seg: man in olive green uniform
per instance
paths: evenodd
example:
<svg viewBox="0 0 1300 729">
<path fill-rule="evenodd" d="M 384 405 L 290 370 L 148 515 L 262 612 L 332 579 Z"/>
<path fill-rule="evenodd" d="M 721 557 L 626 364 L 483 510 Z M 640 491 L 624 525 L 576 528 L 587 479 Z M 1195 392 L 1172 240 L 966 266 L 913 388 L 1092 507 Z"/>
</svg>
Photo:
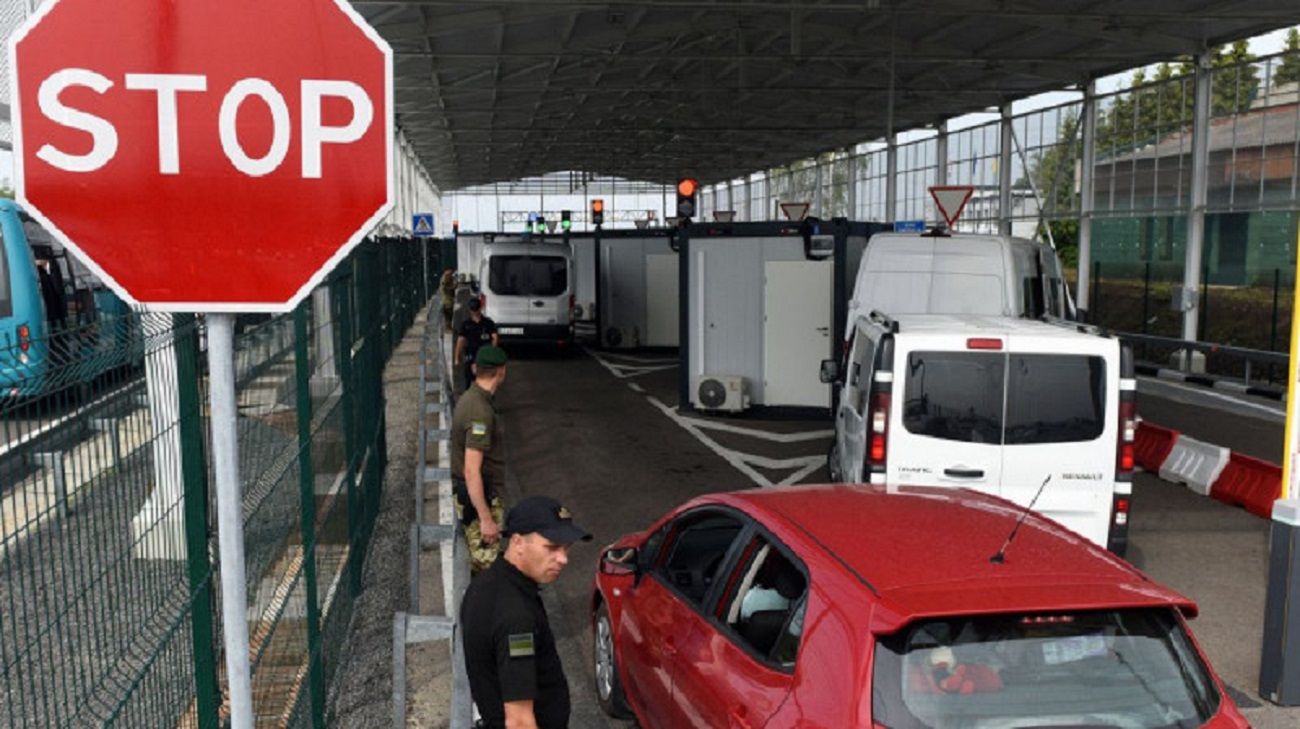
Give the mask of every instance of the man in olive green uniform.
<svg viewBox="0 0 1300 729">
<path fill-rule="evenodd" d="M 457 513 L 463 527 L 471 558 L 471 572 L 476 574 L 490 566 L 500 553 L 500 541 L 504 507 L 504 426 L 493 398 L 505 377 L 507 356 L 498 346 L 486 345 L 479 348 L 474 361 L 475 381 L 457 400 L 452 422 L 451 445 L 452 475 Z"/>
<path fill-rule="evenodd" d="M 451 329 L 452 323 L 454 297 L 456 289 L 456 282 L 455 275 L 452 269 L 448 268 L 443 273 L 440 282 L 441 306 L 444 319 L 444 324 L 447 329 Z"/>
</svg>

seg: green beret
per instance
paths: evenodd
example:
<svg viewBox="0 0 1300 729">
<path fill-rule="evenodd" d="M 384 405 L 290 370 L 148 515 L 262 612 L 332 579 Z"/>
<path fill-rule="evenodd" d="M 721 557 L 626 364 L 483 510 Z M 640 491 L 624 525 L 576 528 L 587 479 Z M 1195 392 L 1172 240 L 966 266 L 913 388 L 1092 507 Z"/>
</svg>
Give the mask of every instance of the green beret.
<svg viewBox="0 0 1300 729">
<path fill-rule="evenodd" d="M 478 349 L 475 359 L 475 364 L 480 365 L 498 367 L 506 364 L 507 360 L 507 356 L 504 350 L 498 346 L 486 345 Z"/>
</svg>

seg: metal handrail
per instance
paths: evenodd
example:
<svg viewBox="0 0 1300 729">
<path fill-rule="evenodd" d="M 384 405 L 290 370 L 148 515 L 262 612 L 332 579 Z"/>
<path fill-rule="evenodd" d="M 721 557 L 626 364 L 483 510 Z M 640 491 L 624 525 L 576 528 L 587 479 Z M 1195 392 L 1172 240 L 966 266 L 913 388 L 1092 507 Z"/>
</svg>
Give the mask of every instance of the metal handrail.
<svg viewBox="0 0 1300 729">
<path fill-rule="evenodd" d="M 453 399 L 453 371 L 448 360 L 439 307 L 436 301 L 429 303 L 420 350 L 418 452 L 414 476 L 415 518 L 410 537 L 410 569 L 411 613 L 399 612 L 395 615 L 393 689 L 395 726 L 404 726 L 406 713 L 405 649 L 408 644 L 443 639 L 451 640 L 452 672 L 451 717 L 453 726 L 469 726 L 472 721 L 472 705 L 461 642 L 459 638 L 456 608 L 469 583 L 469 560 L 454 509 L 447 501 L 451 496 L 448 468 L 428 468 L 428 449 L 431 436 L 441 443 L 450 440 L 449 429 Z M 425 544 L 433 545 L 440 542 L 444 548 L 444 616 L 421 615 L 419 559 Z M 431 522 L 426 522 L 424 512 L 425 489 L 428 478 L 438 478 L 440 488 L 440 515 Z M 428 427 L 429 385 L 437 382 L 443 427 L 432 432 Z"/>
<path fill-rule="evenodd" d="M 1252 363 L 1287 368 L 1289 364 L 1289 354 L 1285 353 L 1231 346 L 1214 343 L 1193 341 L 1179 338 L 1121 332 L 1113 332 L 1116 336 L 1127 343 L 1147 344 L 1238 358 L 1245 362 L 1244 384 L 1251 386 Z M 1190 364 L 1188 358 L 1182 358 L 1180 370 L 1186 372 Z"/>
</svg>

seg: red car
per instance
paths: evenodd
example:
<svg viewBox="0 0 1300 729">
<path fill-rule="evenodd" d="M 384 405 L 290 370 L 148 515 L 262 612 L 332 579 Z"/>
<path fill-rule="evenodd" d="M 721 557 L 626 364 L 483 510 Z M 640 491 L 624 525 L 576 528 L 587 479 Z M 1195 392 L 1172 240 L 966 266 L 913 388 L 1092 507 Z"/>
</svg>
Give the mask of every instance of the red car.
<svg viewBox="0 0 1300 729">
<path fill-rule="evenodd" d="M 644 532 L 625 537 L 602 553 L 592 599 L 597 693 L 607 714 L 635 717 L 643 729 L 824 727 L 828 729 L 1022 729 L 1030 727 L 1165 729 L 1248 726 L 1206 661 L 1186 624 L 1197 611 L 1192 601 L 1153 582 L 1130 565 L 1059 525 L 998 498 L 964 490 L 837 485 L 749 491 L 700 497 L 673 511 Z"/>
</svg>

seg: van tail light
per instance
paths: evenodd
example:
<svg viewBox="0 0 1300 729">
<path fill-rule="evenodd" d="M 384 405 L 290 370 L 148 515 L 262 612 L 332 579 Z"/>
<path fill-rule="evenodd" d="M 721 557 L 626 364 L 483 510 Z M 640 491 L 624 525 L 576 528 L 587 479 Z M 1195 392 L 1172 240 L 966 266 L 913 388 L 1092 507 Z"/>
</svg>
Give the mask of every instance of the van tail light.
<svg viewBox="0 0 1300 729">
<path fill-rule="evenodd" d="M 568 304 L 568 309 L 570 321 L 574 318 L 574 314 L 576 305 L 576 294 L 571 293 L 569 297 Z"/>
<path fill-rule="evenodd" d="M 17 327 L 18 342 L 19 348 L 22 352 L 26 352 L 30 350 L 31 342 L 31 334 L 29 326 L 25 324 L 22 324 Z"/>
<path fill-rule="evenodd" d="M 1131 503 L 1131 498 L 1126 495 L 1116 495 L 1114 502 L 1114 522 L 1116 526 L 1126 526 Z"/>
<path fill-rule="evenodd" d="M 479 296 L 480 306 L 480 310 L 486 312 L 487 306 L 487 297 L 485 293 L 481 293 Z"/>
<path fill-rule="evenodd" d="M 967 338 L 967 348 L 973 350 L 1001 350 L 1003 346 L 1003 341 L 999 338 Z"/>
<path fill-rule="evenodd" d="M 1110 525 L 1107 546 L 1108 550 L 1120 557 L 1124 557 L 1127 551 L 1129 524 L 1129 516 L 1131 505 L 1131 495 L 1117 493 L 1113 496 L 1112 513 L 1112 521 Z"/>
<path fill-rule="evenodd" d="M 1117 477 L 1131 476 L 1135 463 L 1135 441 L 1137 424 L 1136 419 L 1136 405 L 1131 392 L 1124 392 L 1121 396 L 1119 411 L 1119 432 L 1117 448 Z"/>
<path fill-rule="evenodd" d="M 884 466 L 886 458 L 891 395 L 887 392 L 877 392 L 872 394 L 870 402 L 870 441 L 868 457 L 869 463 L 874 466 Z"/>
</svg>

